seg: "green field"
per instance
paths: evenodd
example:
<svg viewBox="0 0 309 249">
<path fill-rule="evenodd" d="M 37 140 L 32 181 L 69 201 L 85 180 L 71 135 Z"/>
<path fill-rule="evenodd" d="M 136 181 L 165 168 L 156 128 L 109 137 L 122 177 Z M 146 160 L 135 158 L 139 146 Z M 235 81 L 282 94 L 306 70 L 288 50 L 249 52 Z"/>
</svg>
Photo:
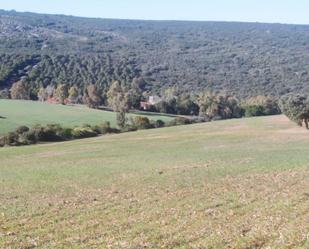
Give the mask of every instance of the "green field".
<svg viewBox="0 0 309 249">
<path fill-rule="evenodd" d="M 82 106 L 67 106 L 43 103 L 39 102 L 29 101 L 5 100 L 0 100 L 0 115 L 4 118 L 0 118 L 0 135 L 12 131 L 19 126 L 23 125 L 32 126 L 38 124 L 45 124 L 56 123 L 71 127 L 86 124 L 97 125 L 102 123 L 105 121 L 109 121 L 112 126 L 116 127 L 116 116 L 114 112 L 103 111 L 92 109 Z M 174 118 L 171 116 L 144 112 L 143 114 L 153 120 L 161 119 L 166 122 Z"/>
<path fill-rule="evenodd" d="M 0 148 L 0 248 L 145 248 L 208 248 L 237 248 L 241 249 L 266 248 L 278 249 L 309 248 L 309 132 L 289 121 L 283 116 L 266 117 L 213 122 L 209 123 L 141 131 L 68 142 L 21 147 Z"/>
</svg>

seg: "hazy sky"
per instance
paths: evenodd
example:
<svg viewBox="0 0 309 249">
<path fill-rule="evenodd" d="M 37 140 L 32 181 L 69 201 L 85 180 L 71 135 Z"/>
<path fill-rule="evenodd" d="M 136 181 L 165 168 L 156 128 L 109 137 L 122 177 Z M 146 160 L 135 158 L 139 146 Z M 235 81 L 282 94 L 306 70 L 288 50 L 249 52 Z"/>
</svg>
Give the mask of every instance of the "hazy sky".
<svg viewBox="0 0 309 249">
<path fill-rule="evenodd" d="M 235 21 L 268 22 L 293 23 L 302 24 L 309 24 L 309 0 L 0 0 L 0 9 L 37 12 L 42 13 L 47 13 L 66 14 L 79 16 L 92 17 L 114 18 L 137 19 L 170 20 L 212 20 Z"/>
</svg>

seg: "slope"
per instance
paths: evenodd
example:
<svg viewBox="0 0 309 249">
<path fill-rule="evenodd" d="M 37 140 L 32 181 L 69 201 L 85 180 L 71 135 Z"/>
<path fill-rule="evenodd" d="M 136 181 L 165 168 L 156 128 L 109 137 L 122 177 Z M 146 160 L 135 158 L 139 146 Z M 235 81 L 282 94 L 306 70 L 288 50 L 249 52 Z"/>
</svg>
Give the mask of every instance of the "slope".
<svg viewBox="0 0 309 249">
<path fill-rule="evenodd" d="M 12 131 L 18 127 L 23 125 L 30 126 L 30 127 L 39 124 L 43 125 L 50 124 L 60 124 L 66 127 L 80 126 L 86 124 L 95 125 L 99 125 L 106 121 L 110 122 L 113 127 L 116 127 L 116 114 L 113 112 L 91 109 L 83 106 L 67 106 L 50 104 L 33 101 L 3 100 L 0 100 L 0 116 L 2 117 L 0 120 L 0 135 L 6 134 L 8 132 Z M 164 121 L 168 121 L 173 119 L 172 116 L 154 113 L 144 113 L 142 114 L 129 114 L 128 117 L 136 115 L 146 116 L 152 120 L 156 120 L 160 119 Z"/>
<path fill-rule="evenodd" d="M 283 116 L 221 121 L 211 123 L 167 128 L 114 135 L 80 141 L 15 148 L 0 148 L 0 247 L 7 248 L 37 247 L 42 248 L 268 248 L 308 248 L 309 218 L 308 152 L 309 134 L 306 130 L 297 127 Z"/>
</svg>

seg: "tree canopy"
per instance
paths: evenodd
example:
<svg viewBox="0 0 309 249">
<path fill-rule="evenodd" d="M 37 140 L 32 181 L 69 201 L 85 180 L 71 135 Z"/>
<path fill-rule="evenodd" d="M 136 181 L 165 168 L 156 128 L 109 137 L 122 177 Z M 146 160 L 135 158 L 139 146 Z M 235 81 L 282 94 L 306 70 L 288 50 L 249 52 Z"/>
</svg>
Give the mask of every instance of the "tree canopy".
<svg viewBox="0 0 309 249">
<path fill-rule="evenodd" d="M 300 94 L 295 95 L 291 94 L 290 95 L 282 96 L 284 97 L 280 98 L 279 105 L 282 112 L 290 119 L 298 124 L 298 125 L 303 126 L 304 123 L 307 129 L 309 129 L 309 96 Z"/>
<path fill-rule="evenodd" d="M 261 95 L 279 96 L 289 93 L 309 93 L 309 26 L 301 25 L 290 25 L 247 23 L 202 22 L 140 21 L 92 19 L 52 15 L 0 11 L 0 90 L 9 89 L 13 83 L 23 79 L 28 85 L 31 98 L 36 98 L 39 89 L 49 85 L 56 86 L 60 83 L 69 84 L 68 89 L 74 85 L 83 93 L 89 84 L 94 84 L 100 93 L 105 93 L 116 79 L 128 88 L 134 78 L 143 78 L 143 91 L 148 91 L 154 94 L 160 94 L 161 89 L 176 86 L 183 91 L 197 92 L 206 91 L 223 91 L 240 99 Z"/>
</svg>

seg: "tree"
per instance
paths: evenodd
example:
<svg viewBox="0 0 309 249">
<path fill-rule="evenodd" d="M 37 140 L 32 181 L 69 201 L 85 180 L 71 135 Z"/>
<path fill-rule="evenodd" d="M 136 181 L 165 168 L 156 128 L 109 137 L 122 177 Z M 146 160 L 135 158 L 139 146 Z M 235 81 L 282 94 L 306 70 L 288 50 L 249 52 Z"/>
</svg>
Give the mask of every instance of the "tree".
<svg viewBox="0 0 309 249">
<path fill-rule="evenodd" d="M 176 98 L 171 98 L 167 100 L 161 100 L 159 103 L 155 104 L 155 109 L 161 113 L 177 114 L 177 102 Z"/>
<path fill-rule="evenodd" d="M 43 87 L 41 87 L 38 92 L 37 96 L 39 101 L 42 101 L 43 102 L 47 100 L 48 96 L 48 95 L 45 88 Z"/>
<path fill-rule="evenodd" d="M 155 104 L 155 109 L 162 113 L 177 114 L 178 110 L 177 109 L 177 104 L 180 94 L 180 92 L 178 88 L 174 86 L 175 87 L 170 87 L 162 90 L 161 93 L 161 101 Z"/>
<path fill-rule="evenodd" d="M 161 93 L 162 99 L 167 102 L 172 101 L 172 100 L 177 98 L 180 94 L 179 88 L 176 86 L 172 86 L 174 87 L 170 87 L 162 90 Z"/>
<path fill-rule="evenodd" d="M 114 112 L 117 112 L 117 123 L 119 127 L 123 128 L 125 125 L 125 115 L 128 110 L 128 100 L 127 95 L 124 91 L 119 81 L 114 81 L 109 90 L 107 94 L 108 105 L 112 108 Z"/>
<path fill-rule="evenodd" d="M 199 104 L 199 116 L 206 117 L 211 119 L 214 117 L 219 115 L 219 104 L 218 104 L 216 96 L 211 92 L 206 92 L 208 93 L 203 93 L 200 95 L 198 100 Z"/>
<path fill-rule="evenodd" d="M 15 83 L 14 83 L 11 88 L 10 90 L 11 98 L 14 99 L 23 99 L 28 100 L 30 99 L 30 95 L 27 87 L 23 81 L 19 81 Z"/>
<path fill-rule="evenodd" d="M 303 126 L 304 123 L 307 129 L 309 129 L 309 97 L 304 95 L 299 94 L 295 95 L 292 94 L 281 97 L 279 101 L 279 106 L 282 112 L 290 119 L 295 122 L 300 126 Z"/>
<path fill-rule="evenodd" d="M 199 111 L 199 106 L 193 101 L 191 96 L 189 95 L 191 94 L 182 94 L 178 97 L 176 106 L 177 105 L 176 110 L 177 108 L 177 114 L 184 115 L 198 115 Z"/>
<path fill-rule="evenodd" d="M 269 115 L 273 115 L 280 114 L 280 110 L 278 104 L 278 99 L 273 97 L 267 96 L 255 96 L 257 97 L 252 97 L 242 102 L 242 107 L 244 110 L 246 118 L 247 117 L 256 116 Z"/>
<path fill-rule="evenodd" d="M 8 89 L 4 89 L 0 91 L 0 99 L 9 99 L 10 97 L 10 91 Z"/>
<path fill-rule="evenodd" d="M 78 90 L 76 86 L 72 86 L 69 90 L 69 98 L 71 102 L 72 103 L 76 103 L 78 98 L 79 92 L 78 94 Z"/>
<path fill-rule="evenodd" d="M 84 92 L 83 101 L 88 107 L 93 108 L 98 108 L 101 103 L 102 99 L 100 96 L 96 86 L 92 84 L 91 84 L 87 86 Z"/>
<path fill-rule="evenodd" d="M 55 92 L 56 97 L 59 102 L 60 103 L 64 105 L 65 104 L 65 100 L 67 99 L 69 95 L 67 85 L 63 84 L 59 84 Z"/>
<path fill-rule="evenodd" d="M 240 107 L 236 98 L 232 96 L 223 94 L 219 95 L 215 95 L 215 94 L 211 92 L 206 92 L 208 93 L 204 93 L 199 96 L 199 103 L 200 111 L 199 115 L 203 117 L 206 117 L 210 119 L 219 119 L 240 118 L 242 115 L 242 110 Z"/>
<path fill-rule="evenodd" d="M 131 84 L 130 90 L 128 91 L 127 95 L 128 101 L 128 105 L 129 109 L 133 108 L 137 109 L 140 108 L 140 103 L 143 97 L 143 91 L 146 84 L 145 80 L 142 78 L 134 78 Z"/>
<path fill-rule="evenodd" d="M 116 121 L 118 126 L 122 128 L 126 127 L 125 126 L 126 120 L 126 113 L 124 111 L 120 111 L 116 113 Z"/>
<path fill-rule="evenodd" d="M 47 95 L 47 98 L 52 98 L 54 96 L 55 92 L 55 87 L 52 85 L 48 85 L 45 90 Z"/>
</svg>

